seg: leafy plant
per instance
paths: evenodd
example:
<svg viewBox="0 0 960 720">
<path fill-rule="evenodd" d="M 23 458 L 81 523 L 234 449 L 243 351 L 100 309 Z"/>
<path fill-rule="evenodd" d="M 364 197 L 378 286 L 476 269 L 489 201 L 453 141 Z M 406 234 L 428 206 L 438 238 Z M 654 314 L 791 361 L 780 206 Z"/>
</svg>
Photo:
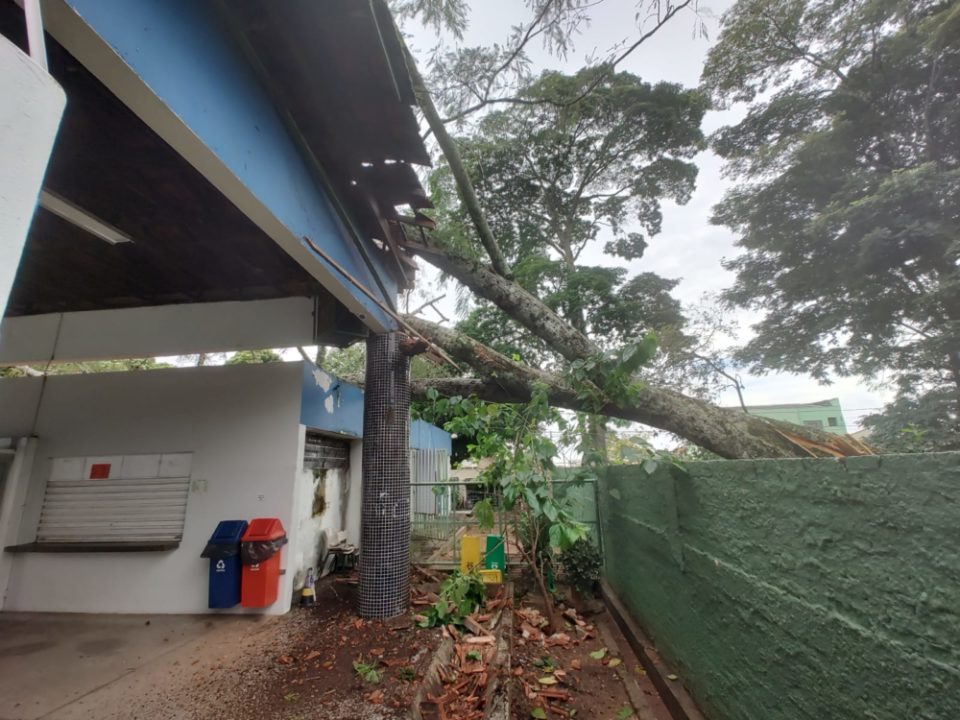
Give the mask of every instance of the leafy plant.
<svg viewBox="0 0 960 720">
<path fill-rule="evenodd" d="M 466 659 L 475 662 L 479 662 L 482 658 L 482 653 L 478 650 L 471 650 L 466 653 Z"/>
<path fill-rule="evenodd" d="M 544 672 L 551 673 L 558 667 L 555 661 L 550 655 L 544 655 L 532 661 L 532 664 L 536 667 L 542 669 Z"/>
<path fill-rule="evenodd" d="M 594 584 L 599 580 L 602 567 L 602 557 L 597 547 L 587 538 L 576 543 L 562 553 L 560 557 L 560 563 L 563 579 L 572 586 L 583 592 L 587 592 L 593 589 Z"/>
<path fill-rule="evenodd" d="M 556 554 L 587 537 L 587 527 L 576 519 L 573 506 L 566 498 L 555 495 L 553 486 L 558 474 L 555 459 L 559 451 L 557 445 L 542 429 L 549 424 L 561 430 L 560 443 L 580 444 L 584 436 L 582 424 L 572 423 L 549 405 L 546 388 L 537 385 L 526 405 L 495 404 L 455 397 L 443 398 L 428 393 L 434 409 L 449 418 L 444 427 L 448 432 L 473 438 L 467 449 L 474 458 L 486 458 L 489 462 L 478 477 L 487 487 L 489 496 L 498 498 L 500 513 L 495 513 L 491 497 L 487 497 L 474 504 L 474 514 L 482 529 L 492 529 L 498 520 L 511 523 L 513 535 L 519 539 L 518 550 L 537 582 L 551 626 L 558 627 L 553 600 L 548 590 L 546 578 L 553 568 Z M 585 465 L 563 479 L 576 483 L 596 478 L 595 468 L 601 460 L 581 443 Z M 428 418 L 433 411 L 429 406 L 425 411 Z M 500 534 L 508 534 L 503 526 Z"/>
<path fill-rule="evenodd" d="M 411 666 L 407 666 L 400 668 L 397 674 L 398 679 L 405 681 L 414 681 L 417 677 L 415 669 Z"/>
<path fill-rule="evenodd" d="M 368 664 L 360 660 L 355 660 L 353 664 L 354 671 L 366 682 L 374 684 L 379 684 L 382 678 L 382 674 L 375 665 Z"/>
<path fill-rule="evenodd" d="M 419 624 L 422 628 L 449 624 L 462 625 L 466 616 L 474 612 L 484 604 L 486 597 L 486 588 L 477 570 L 475 569 L 467 573 L 454 571 L 442 583 L 438 599 L 424 614 Z"/>
</svg>

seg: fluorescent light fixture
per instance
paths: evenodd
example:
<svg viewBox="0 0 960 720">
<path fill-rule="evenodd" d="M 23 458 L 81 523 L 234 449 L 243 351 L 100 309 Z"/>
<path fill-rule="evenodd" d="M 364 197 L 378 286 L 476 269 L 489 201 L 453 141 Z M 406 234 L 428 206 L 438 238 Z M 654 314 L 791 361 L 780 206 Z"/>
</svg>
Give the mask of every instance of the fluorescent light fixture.
<svg viewBox="0 0 960 720">
<path fill-rule="evenodd" d="M 42 188 L 40 195 L 40 206 L 61 218 L 99 238 L 113 245 L 121 243 L 134 242 L 131 238 L 114 227 L 60 196 Z"/>
</svg>

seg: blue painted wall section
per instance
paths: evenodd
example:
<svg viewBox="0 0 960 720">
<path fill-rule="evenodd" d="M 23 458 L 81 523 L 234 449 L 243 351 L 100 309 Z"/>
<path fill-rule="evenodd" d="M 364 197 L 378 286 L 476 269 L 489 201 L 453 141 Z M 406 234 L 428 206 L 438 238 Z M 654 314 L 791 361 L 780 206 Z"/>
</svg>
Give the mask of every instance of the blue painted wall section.
<svg viewBox="0 0 960 720">
<path fill-rule="evenodd" d="M 354 438 L 361 438 L 363 430 L 363 392 L 359 387 L 342 381 L 337 377 L 310 363 L 303 362 L 303 382 L 301 398 L 301 424 L 314 429 L 338 434 Z"/>
<path fill-rule="evenodd" d="M 324 191 L 316 184 L 307 163 L 260 83 L 216 16 L 211 3 L 188 0 L 64 0 L 230 170 L 296 238 L 307 236 L 367 287 L 378 293 L 373 277 L 334 211 Z M 393 321 L 356 289 L 331 269 L 336 280 L 386 327 L 394 327 Z M 395 283 L 381 267 L 379 274 L 389 292 L 396 293 Z M 230 253 L 229 238 L 224 238 L 224 253 Z M 327 264 L 311 250 L 318 263 Z"/>
<path fill-rule="evenodd" d="M 363 390 L 310 363 L 304 362 L 301 401 L 301 412 L 300 423 L 314 429 L 354 438 L 362 438 L 363 426 Z M 449 433 L 422 420 L 410 422 L 410 446 L 415 449 L 440 449 L 451 453 L 451 437 Z"/>
</svg>

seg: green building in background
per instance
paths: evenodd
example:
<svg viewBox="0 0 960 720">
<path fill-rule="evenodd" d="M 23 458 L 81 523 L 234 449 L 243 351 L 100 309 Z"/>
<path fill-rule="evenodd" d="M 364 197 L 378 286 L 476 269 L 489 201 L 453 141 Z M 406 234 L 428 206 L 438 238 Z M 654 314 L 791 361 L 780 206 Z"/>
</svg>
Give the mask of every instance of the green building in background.
<svg viewBox="0 0 960 720">
<path fill-rule="evenodd" d="M 838 434 L 848 434 L 838 397 L 826 400 L 808 403 L 748 406 L 748 413 L 763 417 L 821 429 Z"/>
</svg>

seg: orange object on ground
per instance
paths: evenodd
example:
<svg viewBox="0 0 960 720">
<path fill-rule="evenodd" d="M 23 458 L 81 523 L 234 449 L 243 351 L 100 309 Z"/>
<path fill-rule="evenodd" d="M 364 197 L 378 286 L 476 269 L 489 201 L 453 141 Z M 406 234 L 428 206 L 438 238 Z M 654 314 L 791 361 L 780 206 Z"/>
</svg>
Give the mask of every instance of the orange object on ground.
<svg viewBox="0 0 960 720">
<path fill-rule="evenodd" d="M 279 587 L 281 551 L 279 547 L 270 557 L 253 564 L 244 564 L 242 568 L 241 595 L 241 606 L 247 608 L 261 608 L 269 606 L 277 600 Z M 246 531 L 241 539 L 241 544 L 275 541 L 285 537 L 285 531 L 282 524 L 278 518 L 256 518 L 251 520 Z M 241 557 L 246 554 L 242 546 Z"/>
</svg>

